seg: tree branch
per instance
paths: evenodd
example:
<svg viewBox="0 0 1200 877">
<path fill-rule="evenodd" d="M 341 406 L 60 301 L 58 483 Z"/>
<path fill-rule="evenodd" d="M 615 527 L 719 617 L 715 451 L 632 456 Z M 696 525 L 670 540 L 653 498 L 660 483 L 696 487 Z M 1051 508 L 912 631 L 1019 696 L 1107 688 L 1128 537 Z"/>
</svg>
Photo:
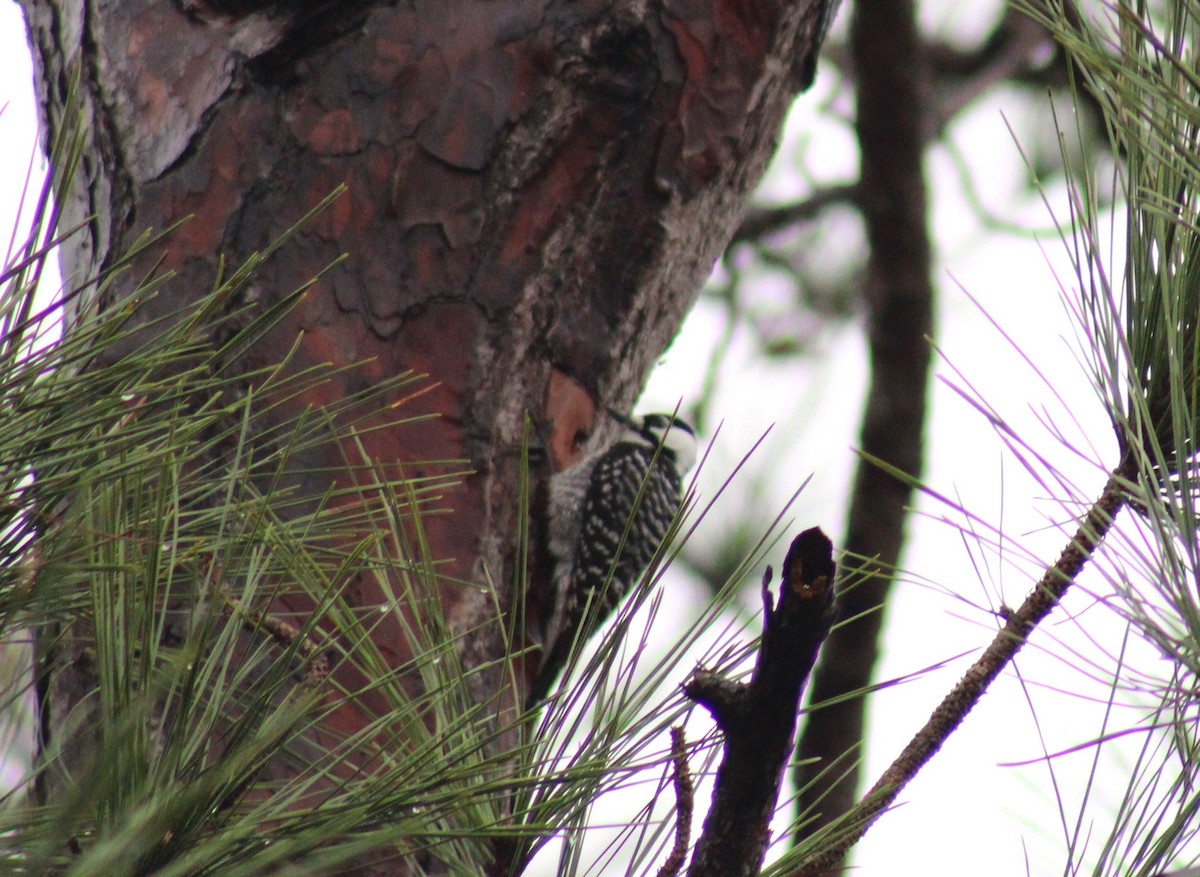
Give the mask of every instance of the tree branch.
<svg viewBox="0 0 1200 877">
<path fill-rule="evenodd" d="M 990 33 L 976 48 L 964 49 L 945 41 L 930 41 L 923 46 L 921 55 L 926 63 L 932 99 L 923 132 L 927 142 L 935 141 L 963 110 L 978 98 L 1000 84 L 1013 83 L 1029 88 L 1062 88 L 1069 83 L 1066 55 L 1043 25 L 1014 8 L 1008 8 Z M 862 192 L 859 182 L 846 182 L 817 189 L 802 200 L 770 207 L 751 208 L 732 236 L 730 244 L 759 241 L 763 237 L 815 219 L 830 206 L 838 204 L 858 205 Z M 846 54 L 846 47 L 832 44 L 824 52 L 826 63 L 837 63 L 839 54 Z M 1080 98 L 1100 114 L 1093 95 L 1085 89 L 1079 92 Z M 849 77 L 856 64 L 843 57 L 839 66 L 847 68 L 843 74 Z M 1075 5 L 1068 0 L 1067 15 L 1078 18 Z M 860 76 L 874 75 L 867 69 Z M 1048 60 L 1043 57 L 1046 52 L 1052 53 Z"/>
<path fill-rule="evenodd" d="M 785 558 L 778 607 L 774 606 L 768 587 L 772 573 L 769 567 L 763 577 L 764 628 L 755 668 L 750 683 L 739 683 L 700 669 L 685 686 L 686 696 L 709 709 L 724 735 L 723 757 L 717 773 L 713 799 L 687 877 L 750 877 L 759 873 L 770 837 L 769 825 L 776 806 L 783 771 L 791 751 L 800 695 L 831 624 L 835 568 L 830 541 L 819 528 L 811 528 L 795 537 Z"/>
<path fill-rule="evenodd" d="M 675 842 L 671 852 L 657 873 L 657 877 L 674 877 L 680 873 L 685 862 L 689 846 L 694 805 L 694 787 L 688 763 L 685 732 L 683 726 L 673 726 L 671 730 L 673 773 L 673 781 L 676 797 L 676 819 Z"/>
<path fill-rule="evenodd" d="M 862 838 L 881 813 L 891 806 L 908 783 L 940 748 L 982 697 L 990 685 L 1013 659 L 1036 627 L 1057 605 L 1107 534 L 1117 513 L 1129 499 L 1122 485 L 1128 477 L 1121 467 L 1111 474 L 1099 499 L 1092 505 L 1071 541 L 1063 550 L 1057 562 L 1047 570 L 1020 608 L 1013 613 L 983 653 L 939 705 L 928 720 L 851 813 L 836 845 L 795 872 L 795 877 L 816 877 L 837 869 L 847 851 Z"/>
<path fill-rule="evenodd" d="M 983 45 L 973 52 L 964 52 L 944 43 L 928 46 L 927 57 L 940 94 L 931 118 L 928 135 L 931 140 L 937 137 L 960 112 L 982 94 L 1004 82 L 1018 81 L 1037 67 L 1039 57 L 1044 51 L 1057 49 L 1050 33 L 1040 24 L 1016 9 L 1008 8 Z"/>
<path fill-rule="evenodd" d="M 860 190 L 858 183 L 844 183 L 816 190 L 808 197 L 803 200 L 773 207 L 762 207 L 750 209 L 730 240 L 730 247 L 740 242 L 755 241 L 766 235 L 788 228 L 801 222 L 812 220 L 829 206 L 842 203 L 856 203 Z"/>
</svg>

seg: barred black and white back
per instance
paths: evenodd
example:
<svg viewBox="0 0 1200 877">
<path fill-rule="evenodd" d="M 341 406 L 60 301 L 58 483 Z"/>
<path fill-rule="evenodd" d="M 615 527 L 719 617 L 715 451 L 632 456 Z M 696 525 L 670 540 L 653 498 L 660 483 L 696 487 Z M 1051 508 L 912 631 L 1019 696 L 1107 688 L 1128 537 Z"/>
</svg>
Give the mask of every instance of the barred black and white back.
<svg viewBox="0 0 1200 877">
<path fill-rule="evenodd" d="M 549 549 L 555 560 L 553 587 L 555 602 L 548 626 L 544 656 L 528 702 L 533 705 L 545 698 L 577 645 L 587 640 L 620 603 L 646 569 L 664 539 L 682 500 L 682 477 L 696 461 L 696 441 L 691 426 L 669 415 L 653 414 L 629 424 L 616 442 L 553 477 L 550 488 Z"/>
</svg>

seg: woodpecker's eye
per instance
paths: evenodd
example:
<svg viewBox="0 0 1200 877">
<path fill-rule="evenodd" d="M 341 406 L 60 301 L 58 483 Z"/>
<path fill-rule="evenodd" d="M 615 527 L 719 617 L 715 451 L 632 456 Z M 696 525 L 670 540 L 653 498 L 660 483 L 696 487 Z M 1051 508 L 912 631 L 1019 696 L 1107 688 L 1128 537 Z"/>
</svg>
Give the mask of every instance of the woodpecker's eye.
<svg viewBox="0 0 1200 877">
<path fill-rule="evenodd" d="M 574 435 L 572 440 L 571 449 L 572 453 L 578 453 L 582 451 L 590 435 L 585 430 L 577 430 Z"/>
</svg>

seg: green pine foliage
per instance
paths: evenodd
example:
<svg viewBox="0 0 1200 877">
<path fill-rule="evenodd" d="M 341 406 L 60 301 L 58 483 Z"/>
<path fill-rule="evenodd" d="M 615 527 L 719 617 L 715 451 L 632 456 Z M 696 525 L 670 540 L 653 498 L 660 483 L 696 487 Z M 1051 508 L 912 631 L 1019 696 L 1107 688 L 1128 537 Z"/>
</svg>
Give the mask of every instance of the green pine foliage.
<svg viewBox="0 0 1200 877">
<path fill-rule="evenodd" d="M 643 681 L 631 683 L 626 635 L 635 612 L 654 613 L 658 562 L 563 692 L 535 715 L 509 715 L 477 697 L 515 671 L 511 653 L 494 665 L 463 667 L 460 632 L 446 625 L 437 593 L 445 578 L 422 533 L 430 515 L 453 514 L 442 494 L 466 473 L 464 460 L 424 461 L 422 479 L 384 472 L 357 441 L 384 398 L 420 392 L 427 378 L 408 373 L 332 405 L 283 418 L 281 406 L 321 394 L 329 367 L 299 368 L 287 360 L 246 374 L 240 354 L 256 347 L 305 292 L 299 288 L 266 313 L 237 306 L 257 267 L 287 246 L 288 236 L 215 281 L 208 296 L 173 314 L 151 317 L 146 304 L 171 292 L 172 277 L 160 277 L 115 302 L 105 291 L 140 249 L 170 243 L 171 231 L 144 241 L 110 270 L 46 302 L 37 287 L 59 237 L 52 192 L 65 190 L 80 147 L 72 140 L 55 154 L 29 237 L 0 275 L 0 632 L 15 669 L 0 689 L 0 708 L 19 725 L 9 757 L 27 759 L 26 779 L 0 797 L 0 874 L 185 875 L 336 874 L 382 849 L 411 873 L 480 875 L 504 856 L 515 872 L 555 834 L 569 838 L 563 873 L 577 866 L 576 842 L 593 822 L 592 804 L 606 790 L 655 786 L 623 831 L 622 853 L 649 869 L 671 845 L 670 753 L 658 743 L 691 707 L 678 691 L 677 659 L 717 618 L 764 555 L 764 541 L 697 625 Z M 88 692 L 68 692 L 71 714 L 50 717 L 51 735 L 36 752 L 28 727 L 36 679 L 29 666 L 59 668 L 66 662 L 91 682 Z M 393 667 L 372 635 L 385 622 L 401 629 L 414 656 L 406 666 Z M 335 441 L 348 451 L 338 473 L 308 473 L 302 461 Z M 352 606 L 345 585 L 366 577 L 385 597 L 377 607 Z M 345 732 L 338 713 L 370 699 L 367 726 Z M 301 495 L 294 487 L 308 475 L 320 475 L 332 486 L 321 496 Z M 716 739 L 692 743 L 693 770 L 712 762 Z M 732 667 L 745 652 L 722 646 L 710 664 Z M 511 637 L 521 609 L 503 618 L 497 599 L 496 620 Z M 529 490 L 523 483 L 517 500 L 527 513 Z M 280 604 L 312 608 L 281 615 Z M 391 426 L 405 427 L 402 406 Z"/>
<path fill-rule="evenodd" d="M 1060 226 L 1076 275 L 1069 301 L 1079 323 L 1082 358 L 1116 433 L 1130 512 L 1110 535 L 1095 563 L 1117 597 L 1109 604 L 1168 661 L 1166 669 L 1127 666 L 1121 651 L 1112 652 L 1113 701 L 1131 700 L 1142 704 L 1142 720 L 1127 733 L 1103 729 L 1097 743 L 1132 732 L 1143 740 L 1121 802 L 1097 802 L 1085 793 L 1084 813 L 1110 824 L 1099 840 L 1082 836 L 1083 812 L 1067 842 L 1073 869 L 1088 861 L 1095 874 L 1154 874 L 1196 863 L 1200 854 L 1196 843 L 1200 755 L 1195 726 L 1197 707 L 1195 684 L 1200 666 L 1200 487 L 1197 454 L 1200 431 L 1200 199 L 1200 5 L 1193 0 L 1156 3 L 1115 1 L 1069 8 L 1061 2 L 1018 4 L 1049 28 L 1070 53 L 1079 89 L 1088 89 L 1101 107 L 1117 164 L 1111 170 L 1121 199 L 1108 213 L 1096 193 L 1103 163 L 1078 152 L 1071 177 L 1071 217 Z"/>
<path fill-rule="evenodd" d="M 441 508 L 440 493 L 464 472 L 462 461 L 429 461 L 438 478 L 387 479 L 361 454 L 320 498 L 293 492 L 306 450 L 336 440 L 351 448 L 381 395 L 424 380 L 408 373 L 353 398 L 288 419 L 274 413 L 284 401 L 302 399 L 329 379 L 328 367 L 295 368 L 286 361 L 248 375 L 236 367 L 241 353 L 258 343 L 303 290 L 265 314 L 237 309 L 238 295 L 269 251 L 234 271 L 193 307 L 151 321 L 144 303 L 171 286 L 169 276 L 103 309 L 95 305 L 120 266 L 42 308 L 35 287 L 57 235 L 50 193 L 72 166 L 71 156 L 58 154 L 28 241 L 0 277 L 0 636 L 9 644 L 36 639 L 39 662 L 70 661 L 95 687 L 78 695 L 22 782 L 0 804 L 0 871 L 26 874 L 131 875 L 261 874 L 302 864 L 305 873 L 339 873 L 355 856 L 381 847 L 414 864 L 438 863 L 450 873 L 478 874 L 506 812 L 513 755 L 496 747 L 474 697 L 435 597 L 436 563 L 422 537 L 421 520 Z M 370 636 L 384 615 L 403 620 L 416 657 L 412 667 L 390 668 Z M 364 730 L 339 734 L 327 719 L 368 690 L 388 709 Z M 392 599 L 366 612 L 351 607 L 342 592 L 347 582 L 364 576 L 379 583 Z M 13 674 L 2 694 L 6 706 L 28 708 L 33 681 L 27 670 Z M 266 608 L 290 597 L 315 611 L 281 619 Z M 423 694 L 416 698 L 395 680 L 409 674 L 421 679 Z M 75 309 L 69 331 L 56 338 L 67 304 Z M 132 351 L 118 358 L 102 357 L 113 344 Z M 364 679 L 356 689 L 336 680 Z"/>
<path fill-rule="evenodd" d="M 672 844 L 674 798 L 666 733 L 694 711 L 678 690 L 680 658 L 711 642 L 705 666 L 735 674 L 746 667 L 743 623 L 713 635 L 746 581 L 756 579 L 772 540 L 757 543 L 717 597 L 659 663 L 640 665 L 634 615 L 654 616 L 660 597 L 653 587 L 668 551 L 538 715 L 503 718 L 476 698 L 480 681 L 515 673 L 510 654 L 498 666 L 463 667 L 457 632 L 442 617 L 435 587 L 440 565 L 422 535 L 427 516 L 447 513 L 442 492 L 464 473 L 464 461 L 429 461 L 440 477 L 397 478 L 358 453 L 321 498 L 293 492 L 306 451 L 335 440 L 352 449 L 373 401 L 399 386 L 419 390 L 424 377 L 408 374 L 327 408 L 283 420 L 280 405 L 313 392 L 329 374 L 283 362 L 249 375 L 236 368 L 240 354 L 260 341 L 303 290 L 265 314 L 234 306 L 257 266 L 288 241 L 236 268 L 196 305 L 148 324 L 143 302 L 171 287 L 169 276 L 103 309 L 95 305 L 123 263 L 45 305 L 35 291 L 58 234 L 51 191 L 65 187 L 80 145 L 67 137 L 51 159 L 58 175 L 41 194 L 34 228 L 0 274 L 0 635 L 19 669 L 0 678 L 0 708 L 15 716 L 32 702 L 27 643 L 35 636 L 40 657 L 80 661 L 96 680 L 43 752 L 31 754 L 27 779 L 0 801 L 0 872 L 87 875 L 337 874 L 362 854 L 386 848 L 415 873 L 482 874 L 504 853 L 518 869 L 554 835 L 564 838 L 560 874 L 582 870 L 578 842 L 597 820 L 593 805 L 605 791 L 636 789 L 645 805 L 623 815 L 616 839 L 598 868 L 652 874 Z M 1144 704 L 1144 745 L 1119 803 L 1084 800 L 1092 821 L 1107 820 L 1100 838 L 1083 817 L 1064 819 L 1071 872 L 1150 875 L 1199 860 L 1200 756 L 1195 692 L 1200 671 L 1200 215 L 1200 0 L 1072 5 L 1022 2 L 1070 51 L 1080 87 L 1090 90 L 1103 109 L 1116 163 L 1067 147 L 1072 213 L 1060 223 L 1076 272 L 1069 303 L 1078 319 L 1083 360 L 1117 435 L 1125 510 L 1092 562 L 1112 586 L 1117 611 L 1168 660 L 1166 670 L 1133 673 L 1114 653 L 1112 699 L 1134 691 Z M 410 666 L 392 668 L 371 637 L 384 615 L 404 630 L 415 656 Z M 338 734 L 336 712 L 364 696 L 384 706 L 366 728 Z M 368 612 L 350 605 L 342 590 L 355 577 L 370 577 L 389 598 Z M 689 743 L 690 766 L 698 778 L 711 770 L 721 742 L 712 734 Z M 815 851 L 795 848 L 767 869 L 782 874 Z M 267 608 L 291 599 L 315 610 L 286 619 Z M 1112 173 L 1121 199 L 1107 207 L 1096 177 Z M 134 352 L 112 360 L 99 355 L 116 344 Z M 71 330 L 57 336 L 68 308 Z"/>
</svg>

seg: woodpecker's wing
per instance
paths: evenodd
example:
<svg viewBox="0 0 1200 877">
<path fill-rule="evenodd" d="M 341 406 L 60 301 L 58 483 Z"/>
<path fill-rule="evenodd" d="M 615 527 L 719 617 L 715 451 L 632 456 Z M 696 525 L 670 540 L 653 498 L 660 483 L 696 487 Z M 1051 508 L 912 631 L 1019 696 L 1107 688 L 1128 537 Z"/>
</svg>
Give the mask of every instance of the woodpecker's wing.
<svg viewBox="0 0 1200 877">
<path fill-rule="evenodd" d="M 560 583 L 554 622 L 547 636 L 547 651 L 530 694 L 529 704 L 536 704 L 546 696 L 579 643 L 586 640 L 607 619 L 638 580 L 663 541 L 680 504 L 682 479 L 672 456 L 642 442 L 621 442 L 611 448 L 596 461 L 581 503 L 576 541 L 569 556 L 562 559 L 569 578 Z"/>
<path fill-rule="evenodd" d="M 649 465 L 656 449 L 645 445 L 628 446 L 624 453 L 608 455 L 597 464 L 597 471 L 585 497 L 581 519 L 579 548 L 575 560 L 571 592 L 585 601 L 589 598 L 602 614 L 595 622 L 600 624 L 632 586 L 659 548 L 679 507 L 681 479 L 672 461 L 660 454 L 654 465 Z M 612 577 L 607 579 L 615 557 L 616 562 Z"/>
</svg>

